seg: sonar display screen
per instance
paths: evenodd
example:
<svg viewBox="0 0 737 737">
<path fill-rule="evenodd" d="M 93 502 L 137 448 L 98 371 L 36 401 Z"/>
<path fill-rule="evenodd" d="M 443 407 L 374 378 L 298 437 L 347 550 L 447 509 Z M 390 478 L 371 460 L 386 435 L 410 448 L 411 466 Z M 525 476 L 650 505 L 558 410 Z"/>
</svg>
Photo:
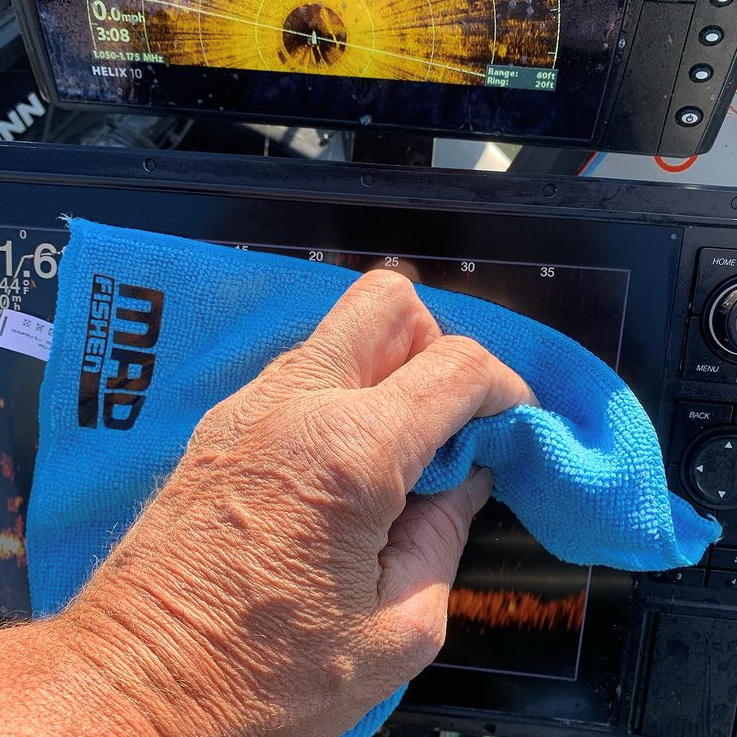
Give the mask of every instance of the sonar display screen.
<svg viewBox="0 0 737 737">
<path fill-rule="evenodd" d="M 570 703 L 563 698 L 551 704 L 549 691 L 538 693 L 535 689 L 573 689 L 592 718 L 605 718 L 606 706 L 599 703 L 596 694 L 606 692 L 605 680 L 616 666 L 618 644 L 605 623 L 616 607 L 602 599 L 602 571 L 564 563 L 542 549 L 505 505 L 491 501 L 475 520 L 449 601 L 447 639 L 438 661 L 413 683 L 408 698 L 418 703 L 463 703 L 463 699 L 483 699 L 471 706 L 514 708 L 522 713 L 545 700 L 547 712 L 566 716 Z M 415 282 L 474 295 L 507 306 L 564 332 L 587 347 L 616 371 L 619 367 L 632 273 L 629 269 L 520 260 L 497 260 L 480 257 L 455 258 L 423 254 L 419 243 L 409 254 L 382 250 L 348 251 L 301 243 L 266 243 L 256 240 L 235 242 L 212 240 L 245 251 L 264 251 L 364 271 L 380 268 L 398 271 Z M 35 438 L 32 422 L 39 409 L 28 397 L 37 397 L 43 369 L 27 357 L 10 351 L 0 354 L 0 580 L 15 584 L 0 590 L 0 619 L 27 609 L 24 519 L 29 494 Z M 17 310 L 52 320 L 57 266 L 69 235 L 63 231 L 0 227 L 3 257 L 0 268 L 0 318 L 4 309 Z M 514 686 L 514 678 L 525 680 L 524 690 Z"/>
<path fill-rule="evenodd" d="M 559 0 L 518 0 L 511 0 L 511 10 L 497 17 L 495 0 L 482 0 L 471 3 L 460 0 L 403 0 L 325 0 L 310 2 L 247 0 L 235 3 L 224 0 L 206 3 L 145 0 L 139 12 L 118 12 L 103 0 L 88 2 L 95 58 L 108 58 L 103 50 L 111 40 L 129 38 L 126 54 L 154 55 L 172 64 L 270 71 L 472 85 L 525 86 L 542 90 L 554 90 L 561 18 Z M 121 27 L 117 35 L 112 28 L 125 17 L 128 28 Z"/>
<path fill-rule="evenodd" d="M 508 134 L 558 134 L 573 138 L 589 135 L 600 107 L 621 22 L 619 0 L 269 0 L 40 0 L 34 4 L 51 69 L 49 76 L 60 101 L 175 108 L 217 113 L 419 126 L 435 129 L 507 130 Z"/>
</svg>

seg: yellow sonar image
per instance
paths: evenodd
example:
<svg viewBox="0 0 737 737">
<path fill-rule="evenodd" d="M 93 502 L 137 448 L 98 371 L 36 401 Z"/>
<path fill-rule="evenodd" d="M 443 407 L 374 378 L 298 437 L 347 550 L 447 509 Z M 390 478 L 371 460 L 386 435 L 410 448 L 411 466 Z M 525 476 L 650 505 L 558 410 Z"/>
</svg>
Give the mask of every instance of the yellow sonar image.
<svg viewBox="0 0 737 737">
<path fill-rule="evenodd" d="M 560 29 L 559 0 L 318 0 L 184 0 L 143 0 L 147 50 L 163 56 L 170 64 L 295 73 L 471 85 L 484 85 L 488 65 L 512 65 L 555 69 Z"/>
</svg>

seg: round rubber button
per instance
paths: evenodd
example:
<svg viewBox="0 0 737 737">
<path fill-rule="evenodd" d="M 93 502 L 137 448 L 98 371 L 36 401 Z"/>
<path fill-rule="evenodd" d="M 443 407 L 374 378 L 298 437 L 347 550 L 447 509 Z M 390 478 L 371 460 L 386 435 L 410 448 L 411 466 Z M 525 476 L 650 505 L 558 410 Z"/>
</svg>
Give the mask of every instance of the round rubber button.
<svg viewBox="0 0 737 737">
<path fill-rule="evenodd" d="M 692 81 L 699 83 L 705 82 L 712 78 L 713 74 L 713 68 L 707 64 L 697 64 L 692 67 L 689 72 L 689 76 Z"/>
<path fill-rule="evenodd" d="M 699 108 L 693 107 L 683 107 L 676 114 L 676 121 L 680 126 L 687 127 L 693 127 L 699 124 L 703 119 L 703 113 Z"/>
<path fill-rule="evenodd" d="M 708 439 L 696 448 L 690 460 L 689 471 L 693 487 L 701 498 L 701 502 L 713 508 L 735 508 L 737 501 L 737 434 L 724 434 Z"/>
<path fill-rule="evenodd" d="M 718 26 L 709 26 L 701 30 L 699 35 L 699 39 L 702 44 L 708 46 L 713 46 L 718 44 L 724 39 L 724 32 L 722 28 Z"/>
</svg>

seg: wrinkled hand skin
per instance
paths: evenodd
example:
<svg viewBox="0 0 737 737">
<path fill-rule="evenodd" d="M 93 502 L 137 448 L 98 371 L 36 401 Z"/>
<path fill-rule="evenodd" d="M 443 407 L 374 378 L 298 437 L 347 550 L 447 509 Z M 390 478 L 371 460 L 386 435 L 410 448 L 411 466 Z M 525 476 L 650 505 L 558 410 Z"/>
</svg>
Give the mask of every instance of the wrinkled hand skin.
<svg viewBox="0 0 737 737">
<path fill-rule="evenodd" d="M 69 724 L 83 731 L 81 714 L 92 712 L 93 724 L 100 703 L 107 704 L 106 734 L 199 735 L 272 735 L 276 737 L 332 737 L 350 729 L 366 712 L 433 661 L 445 638 L 447 599 L 472 518 L 488 498 L 491 482 L 488 472 L 478 471 L 459 488 L 433 497 L 407 496 L 438 448 L 473 417 L 495 414 L 536 399 L 522 380 L 471 339 L 443 335 L 406 278 L 379 270 L 361 278 L 345 295 L 307 342 L 275 360 L 257 379 L 207 413 L 198 426 L 177 470 L 70 607 L 46 626 L 54 629 L 64 664 L 54 676 L 64 684 L 76 716 Z M 34 733 L 45 733 L 43 717 Z M 87 695 L 75 700 L 75 686 Z"/>
</svg>

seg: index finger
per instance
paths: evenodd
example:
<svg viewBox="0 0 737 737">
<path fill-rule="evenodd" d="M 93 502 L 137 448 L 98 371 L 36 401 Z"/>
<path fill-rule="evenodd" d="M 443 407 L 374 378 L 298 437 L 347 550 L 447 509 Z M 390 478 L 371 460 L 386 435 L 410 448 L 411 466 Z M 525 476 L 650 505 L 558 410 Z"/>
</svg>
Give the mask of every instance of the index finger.
<svg viewBox="0 0 737 737">
<path fill-rule="evenodd" d="M 457 336 L 443 336 L 397 370 L 374 389 L 379 398 L 380 422 L 388 431 L 387 449 L 400 465 L 407 488 L 412 488 L 438 449 L 473 418 L 500 414 L 518 405 L 538 405 L 535 395 L 523 379 L 474 340 Z"/>
</svg>

